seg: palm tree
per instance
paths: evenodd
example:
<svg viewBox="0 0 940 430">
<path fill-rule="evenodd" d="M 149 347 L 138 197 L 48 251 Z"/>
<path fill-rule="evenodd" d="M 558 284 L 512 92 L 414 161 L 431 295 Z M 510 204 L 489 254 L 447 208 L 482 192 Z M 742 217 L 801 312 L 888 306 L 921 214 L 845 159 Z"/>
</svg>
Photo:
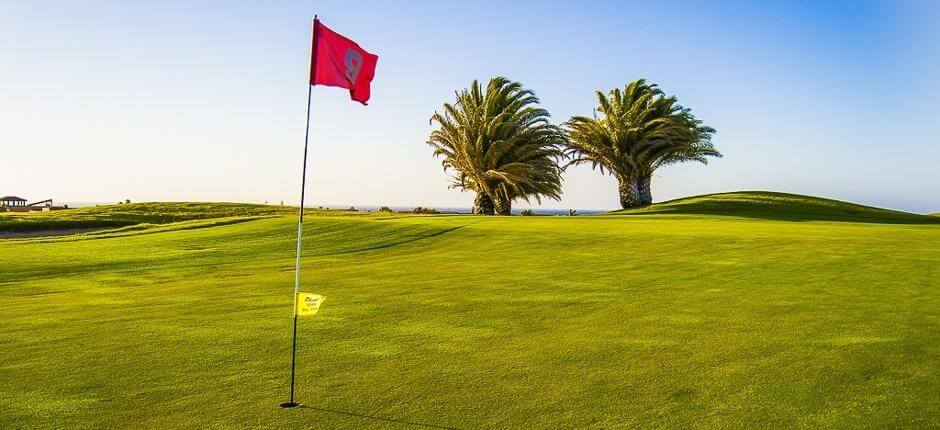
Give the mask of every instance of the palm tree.
<svg viewBox="0 0 940 430">
<path fill-rule="evenodd" d="M 652 203 L 651 178 L 656 169 L 668 165 L 691 161 L 708 164 L 708 157 L 722 157 L 721 153 L 713 145 L 711 138 L 716 130 L 695 117 L 688 108 L 679 105 L 674 96 L 668 98 L 668 119 L 678 126 L 676 133 L 668 138 L 663 145 L 652 145 L 648 150 L 641 153 L 638 159 L 637 190 L 640 195 L 640 205 L 648 205 Z"/>
<path fill-rule="evenodd" d="M 706 164 L 708 156 L 721 156 L 711 143 L 711 137 L 715 130 L 696 119 L 689 109 L 679 105 L 676 97 L 666 97 L 656 85 L 640 79 L 627 85 L 623 90 L 614 89 L 607 95 L 597 91 L 599 106 L 596 110 L 593 118 L 580 116 L 572 117 L 565 125 L 567 131 L 566 152 L 570 159 L 568 165 L 586 164 L 617 177 L 621 207 L 627 208 L 650 204 L 652 200 L 649 180 L 656 169 L 666 165 L 687 161 L 698 161 Z"/>
<path fill-rule="evenodd" d="M 443 157 L 443 168 L 454 172 L 452 187 L 475 191 L 474 213 L 509 215 L 512 201 L 518 199 L 539 201 L 543 198 L 560 199 L 561 189 L 561 168 L 556 161 L 564 155 L 559 145 L 564 139 L 562 131 L 550 123 L 548 111 L 538 107 L 539 101 L 532 91 L 503 77 L 491 78 L 485 90 L 478 81 L 473 81 L 469 88 L 456 93 L 456 104 L 444 103 L 442 113 L 434 112 L 430 122 L 439 126 L 431 132 L 428 143 L 434 148 L 434 155 Z"/>
</svg>

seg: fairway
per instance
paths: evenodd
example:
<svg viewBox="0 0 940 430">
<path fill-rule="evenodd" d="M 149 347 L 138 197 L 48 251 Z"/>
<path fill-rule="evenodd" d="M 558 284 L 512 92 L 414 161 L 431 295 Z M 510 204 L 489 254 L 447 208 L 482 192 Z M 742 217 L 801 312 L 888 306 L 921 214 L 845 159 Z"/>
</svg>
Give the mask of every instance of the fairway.
<svg viewBox="0 0 940 430">
<path fill-rule="evenodd" d="M 302 290 L 328 296 L 318 316 L 300 319 L 297 372 L 299 409 L 280 409 L 288 390 L 295 219 L 275 209 L 237 223 L 45 239 L 3 239 L 0 260 L 0 428 L 299 428 L 570 428 L 937 427 L 940 418 L 940 224 L 894 215 L 813 219 L 803 207 L 797 216 L 727 216 L 700 210 L 565 217 L 393 216 L 309 216 L 305 222 Z"/>
</svg>

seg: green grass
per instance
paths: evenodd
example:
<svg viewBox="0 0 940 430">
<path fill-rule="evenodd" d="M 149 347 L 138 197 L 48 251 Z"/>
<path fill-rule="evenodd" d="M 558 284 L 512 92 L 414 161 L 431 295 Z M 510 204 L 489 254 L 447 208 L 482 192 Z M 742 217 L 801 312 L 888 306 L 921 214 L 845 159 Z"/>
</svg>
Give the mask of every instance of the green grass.
<svg viewBox="0 0 940 430">
<path fill-rule="evenodd" d="M 135 203 L 123 205 L 110 205 L 46 212 L 16 212 L 0 213 L 0 232 L 25 232 L 66 229 L 94 229 L 124 227 L 141 224 L 162 224 L 196 220 L 241 217 L 262 217 L 294 215 L 298 209 L 284 206 L 230 203 L 187 203 Z M 304 209 L 312 215 L 353 215 L 357 213 L 348 211 Z"/>
<path fill-rule="evenodd" d="M 632 215 L 667 214 L 734 216 L 775 220 L 800 221 L 835 221 L 914 224 L 921 223 L 940 223 L 940 221 L 930 216 L 884 209 L 835 200 L 808 196 L 774 192 L 752 191 L 715 194 L 678 199 L 641 208 L 611 212 L 611 214 Z"/>
<path fill-rule="evenodd" d="M 298 398 L 306 406 L 292 411 L 277 408 L 287 397 L 295 218 L 279 217 L 197 229 L 145 230 L 147 234 L 0 241 L 0 428 L 418 428 L 422 425 L 459 428 L 660 428 L 886 428 L 937 427 L 940 417 L 940 225 L 899 222 L 895 214 L 871 222 L 794 221 L 766 216 L 734 217 L 697 212 L 651 214 L 565 217 L 310 217 L 305 229 L 303 290 L 329 296 L 319 315 L 299 321 Z"/>
</svg>

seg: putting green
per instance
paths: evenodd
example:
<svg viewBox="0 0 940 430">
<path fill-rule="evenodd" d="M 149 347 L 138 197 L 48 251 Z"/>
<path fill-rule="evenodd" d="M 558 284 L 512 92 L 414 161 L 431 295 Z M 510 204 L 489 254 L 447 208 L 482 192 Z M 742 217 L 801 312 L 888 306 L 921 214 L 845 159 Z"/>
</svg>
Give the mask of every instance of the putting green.
<svg viewBox="0 0 940 430">
<path fill-rule="evenodd" d="M 801 207 L 802 216 L 760 216 L 734 210 L 567 217 L 309 217 L 305 230 L 302 290 L 328 296 L 317 316 L 299 320 L 298 399 L 304 407 L 282 411 L 288 387 L 295 219 L 283 216 L 200 228 L 157 228 L 107 235 L 2 240 L 0 258 L 0 428 L 70 427 L 175 428 L 263 427 L 380 428 L 783 427 L 928 427 L 940 424 L 940 224 L 922 223 L 924 217 L 814 217 Z"/>
</svg>

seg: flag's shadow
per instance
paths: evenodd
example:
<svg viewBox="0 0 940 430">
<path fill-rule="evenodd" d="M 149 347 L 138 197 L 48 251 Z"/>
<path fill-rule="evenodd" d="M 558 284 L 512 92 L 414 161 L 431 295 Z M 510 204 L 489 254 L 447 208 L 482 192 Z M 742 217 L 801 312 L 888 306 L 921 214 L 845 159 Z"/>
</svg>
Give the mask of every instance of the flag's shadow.
<svg viewBox="0 0 940 430">
<path fill-rule="evenodd" d="M 414 237 L 399 241 L 350 250 L 345 250 L 331 253 L 321 254 L 324 255 L 335 255 L 348 254 L 381 249 L 389 248 L 422 240 L 442 235 L 461 229 L 471 224 L 467 224 L 444 229 L 420 236 Z"/>
<path fill-rule="evenodd" d="M 421 423 L 403 420 L 376 416 L 338 410 L 326 408 L 303 405 L 298 405 L 299 408 L 322 412 L 342 415 L 373 420 L 414 426 L 418 427 L 438 429 L 459 430 L 458 428 L 431 424 Z"/>
</svg>

